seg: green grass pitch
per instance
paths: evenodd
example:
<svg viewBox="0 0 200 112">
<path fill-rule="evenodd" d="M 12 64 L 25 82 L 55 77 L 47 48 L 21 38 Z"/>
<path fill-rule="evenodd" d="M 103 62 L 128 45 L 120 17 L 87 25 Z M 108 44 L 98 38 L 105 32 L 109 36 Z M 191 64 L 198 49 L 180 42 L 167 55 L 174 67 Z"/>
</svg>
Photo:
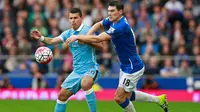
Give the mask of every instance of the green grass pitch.
<svg viewBox="0 0 200 112">
<path fill-rule="evenodd" d="M 0 112 L 53 112 L 55 103 L 55 101 L 43 101 L 25 100 L 27 101 L 21 100 L 0 100 Z M 200 112 L 200 103 L 178 102 L 170 102 L 169 105 L 169 112 Z M 98 101 L 97 104 L 97 112 L 123 112 L 122 110 L 115 102 L 111 101 Z M 163 112 L 163 110 L 158 106 L 156 104 L 150 103 L 134 102 L 134 106 L 135 106 L 137 112 Z M 89 112 L 88 108 L 87 107 L 87 103 L 84 101 L 69 101 L 67 105 L 67 112 Z"/>
</svg>

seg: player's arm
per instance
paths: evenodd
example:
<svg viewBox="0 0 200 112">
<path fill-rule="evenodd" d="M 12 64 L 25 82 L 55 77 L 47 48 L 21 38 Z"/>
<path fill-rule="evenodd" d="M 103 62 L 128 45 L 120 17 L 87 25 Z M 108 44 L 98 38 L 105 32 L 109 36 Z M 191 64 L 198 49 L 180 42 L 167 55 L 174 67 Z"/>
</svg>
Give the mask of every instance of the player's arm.
<svg viewBox="0 0 200 112">
<path fill-rule="evenodd" d="M 100 33 L 102 34 L 96 35 L 73 35 L 66 40 L 66 43 L 69 44 L 77 40 L 87 43 L 96 43 L 109 40 L 112 38 L 110 35 L 105 32 Z"/>
<path fill-rule="evenodd" d="M 101 50 L 103 47 L 102 43 L 87 43 L 80 41 L 79 40 L 79 44 L 87 44 L 95 48 L 96 49 Z M 68 45 L 66 42 L 64 44 L 65 46 Z"/>
<path fill-rule="evenodd" d="M 61 41 L 60 37 L 49 38 L 47 37 L 40 37 L 45 39 L 41 40 L 43 39 L 39 39 L 44 43 L 48 45 L 53 45 L 58 44 L 63 42 Z"/>
<path fill-rule="evenodd" d="M 95 23 L 92 27 L 88 32 L 86 35 L 92 35 L 96 32 L 101 28 L 103 27 L 101 20 L 100 22 Z M 102 43 L 101 42 L 99 43 L 93 43 L 83 42 L 97 49 L 101 50 L 103 47 Z M 80 40 L 80 42 L 81 42 L 81 41 Z"/>
<path fill-rule="evenodd" d="M 39 40 L 46 44 L 50 45 L 54 45 L 57 44 L 62 43 L 62 41 L 59 37 L 49 38 L 47 37 L 43 37 L 41 33 L 40 34 L 40 30 L 39 32 L 36 28 L 36 30 L 31 31 L 31 37 L 37 40 Z"/>
<path fill-rule="evenodd" d="M 99 50 L 100 50 L 104 47 L 103 46 L 101 42 L 99 43 L 85 43 Z"/>
<path fill-rule="evenodd" d="M 92 27 L 88 32 L 87 35 L 92 35 L 100 29 L 104 28 L 103 27 L 102 21 L 95 23 Z M 90 45 L 92 45 L 90 46 L 97 48 L 95 49 L 100 49 L 100 51 L 103 47 L 103 46 L 102 42 L 98 42 L 100 43 L 86 43 Z"/>
<path fill-rule="evenodd" d="M 69 47 L 69 45 L 65 43 L 63 43 L 62 46 L 64 49 L 68 49 Z"/>
<path fill-rule="evenodd" d="M 103 27 L 102 21 L 95 23 L 88 32 L 87 35 L 92 35 L 100 29 L 104 28 Z"/>
</svg>

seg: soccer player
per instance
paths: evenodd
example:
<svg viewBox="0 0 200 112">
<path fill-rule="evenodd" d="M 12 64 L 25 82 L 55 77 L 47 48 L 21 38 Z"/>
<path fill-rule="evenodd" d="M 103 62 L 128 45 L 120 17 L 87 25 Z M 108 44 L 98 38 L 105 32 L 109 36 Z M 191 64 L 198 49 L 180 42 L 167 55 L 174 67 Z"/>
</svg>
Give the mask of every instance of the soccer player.
<svg viewBox="0 0 200 112">
<path fill-rule="evenodd" d="M 166 95 L 155 96 L 139 91 L 136 90 L 136 85 L 141 76 L 143 75 L 144 71 L 144 64 L 142 60 L 140 58 L 136 51 L 136 44 L 135 37 L 134 33 L 126 19 L 123 15 L 123 5 L 121 2 L 117 1 L 113 1 L 109 3 L 108 12 L 108 17 L 97 23 L 93 25 L 86 36 L 78 35 L 72 36 L 66 40 L 67 45 L 68 44 L 77 40 L 85 42 L 90 42 L 91 43 L 104 41 L 111 40 L 117 53 L 121 63 L 120 69 L 119 84 L 114 97 L 115 101 L 127 112 L 136 112 L 136 111 L 131 101 L 141 101 L 154 102 L 161 106 L 165 112 L 169 111 L 168 110 L 168 106 L 167 102 Z M 105 32 L 103 32 L 97 36 L 92 34 L 96 31 L 101 28 L 105 28 Z"/>
<path fill-rule="evenodd" d="M 76 94 L 81 88 L 85 91 L 86 97 L 86 101 L 87 101 L 90 112 L 96 112 L 96 97 L 94 92 L 92 88 L 92 86 L 97 80 L 100 74 L 99 70 L 99 66 L 96 61 L 95 49 L 93 48 L 102 48 L 101 44 L 97 43 L 89 44 L 84 44 L 80 41 L 76 41 L 68 45 L 69 46 L 73 56 L 73 66 L 74 70 L 73 71 L 65 80 L 62 84 L 61 86 L 62 88 L 60 92 L 59 93 L 57 101 L 55 108 L 55 112 L 65 112 L 66 110 L 66 105 L 68 98 L 74 94 Z M 78 8 L 72 8 L 70 11 L 69 16 L 69 20 L 72 26 L 72 29 L 67 30 L 62 33 L 62 34 L 58 36 L 53 38 L 43 37 L 39 31 L 34 29 L 31 33 L 31 37 L 32 37 L 41 41 L 46 44 L 51 45 L 53 45 L 65 42 L 65 40 L 71 36 L 72 35 L 77 35 L 79 34 L 84 35 L 88 32 L 90 28 L 89 27 L 82 24 L 82 13 L 80 9 Z"/>
</svg>

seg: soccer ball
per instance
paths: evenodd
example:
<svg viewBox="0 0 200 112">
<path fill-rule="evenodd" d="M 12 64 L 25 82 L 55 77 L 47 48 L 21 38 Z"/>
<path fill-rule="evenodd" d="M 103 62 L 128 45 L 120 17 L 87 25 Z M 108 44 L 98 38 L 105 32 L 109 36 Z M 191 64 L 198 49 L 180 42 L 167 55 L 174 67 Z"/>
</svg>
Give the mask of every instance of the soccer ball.
<svg viewBox="0 0 200 112">
<path fill-rule="evenodd" d="M 40 47 L 36 50 L 35 55 L 36 61 L 41 64 L 48 64 L 52 59 L 53 55 L 51 49 L 50 49 L 47 47 Z"/>
</svg>

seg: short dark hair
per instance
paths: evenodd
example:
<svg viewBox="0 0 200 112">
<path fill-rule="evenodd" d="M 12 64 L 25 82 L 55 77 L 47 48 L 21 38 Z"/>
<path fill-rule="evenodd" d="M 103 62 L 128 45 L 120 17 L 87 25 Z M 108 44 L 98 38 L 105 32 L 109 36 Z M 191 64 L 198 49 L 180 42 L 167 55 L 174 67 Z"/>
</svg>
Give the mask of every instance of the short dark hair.
<svg viewBox="0 0 200 112">
<path fill-rule="evenodd" d="M 109 4 L 109 6 L 114 6 L 118 9 L 116 10 L 123 10 L 124 8 L 123 3 L 119 1 L 115 0 L 113 2 L 112 0 Z"/>
<path fill-rule="evenodd" d="M 70 11 L 70 13 L 79 13 L 80 17 L 82 17 L 82 13 L 80 9 L 81 8 L 72 8 Z"/>
</svg>

